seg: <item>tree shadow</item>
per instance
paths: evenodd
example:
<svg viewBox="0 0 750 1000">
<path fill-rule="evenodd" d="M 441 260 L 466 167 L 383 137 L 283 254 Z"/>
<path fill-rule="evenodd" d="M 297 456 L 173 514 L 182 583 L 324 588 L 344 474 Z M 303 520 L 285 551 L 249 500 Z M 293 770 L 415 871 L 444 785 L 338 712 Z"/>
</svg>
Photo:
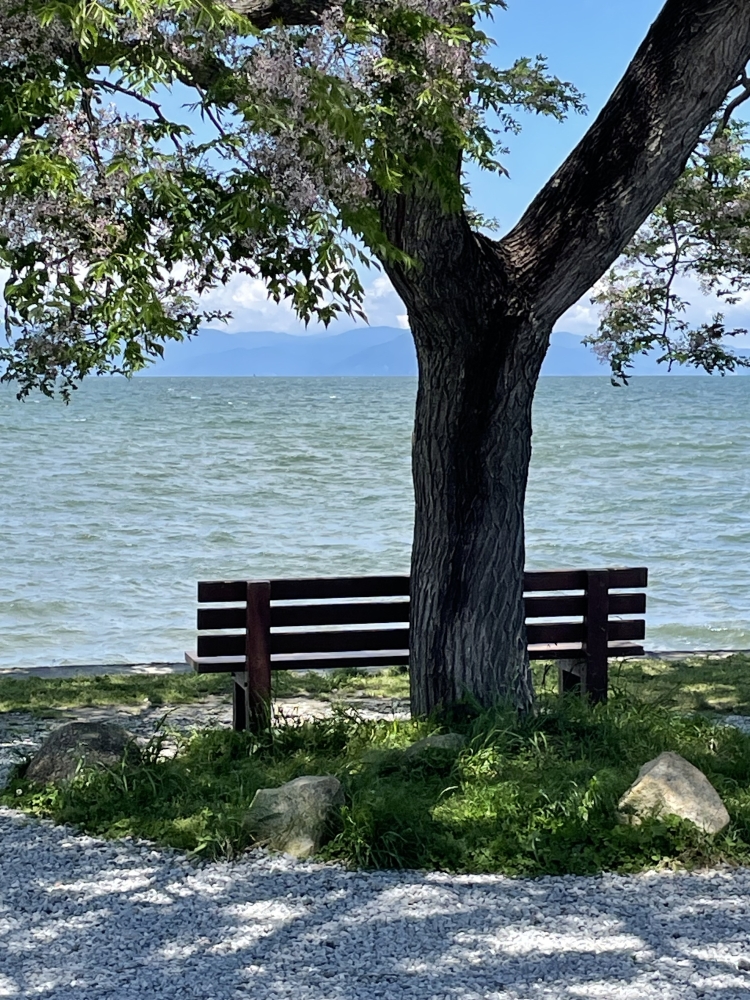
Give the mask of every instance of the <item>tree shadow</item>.
<svg viewBox="0 0 750 1000">
<path fill-rule="evenodd" d="M 527 879 L 414 872 L 358 872 L 319 864 L 299 865 L 257 852 L 236 861 L 193 867 L 177 854 L 130 842 L 104 842 L 2 809 L 0 827 L 3 850 L 0 872 L 0 995 L 85 1000 L 89 997 L 220 998 L 282 996 L 318 1000 L 340 997 L 454 997 L 458 999 L 623 997 L 728 1000 L 750 995 L 750 974 L 738 970 L 738 960 L 747 948 L 750 872 L 744 869 L 692 873 Z"/>
</svg>

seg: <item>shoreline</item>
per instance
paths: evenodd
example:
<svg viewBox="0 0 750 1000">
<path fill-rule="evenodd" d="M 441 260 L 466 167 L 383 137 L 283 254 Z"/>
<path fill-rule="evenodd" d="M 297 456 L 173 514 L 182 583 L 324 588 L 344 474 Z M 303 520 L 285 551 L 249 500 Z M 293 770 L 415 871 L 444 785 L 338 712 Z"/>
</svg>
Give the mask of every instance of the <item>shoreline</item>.
<svg viewBox="0 0 750 1000">
<path fill-rule="evenodd" d="M 186 673 L 191 673 L 192 669 L 186 662 L 154 661 L 152 662 L 101 664 L 43 665 L 13 667 L 0 667 L 0 678 L 27 678 L 31 677 L 52 678 L 62 678 L 80 675 L 118 675 L 122 674 L 163 675 Z M 711 659 L 724 659 L 737 654 L 750 655 L 750 649 L 702 649 L 700 650 L 644 650 L 644 656 L 635 659 L 655 659 L 669 662 L 694 657 L 703 657 Z M 304 672 L 329 673 L 331 668 L 318 670 Z M 363 668 L 368 672 L 376 671 L 380 668 Z M 613 661 L 626 658 L 613 657 Z"/>
</svg>

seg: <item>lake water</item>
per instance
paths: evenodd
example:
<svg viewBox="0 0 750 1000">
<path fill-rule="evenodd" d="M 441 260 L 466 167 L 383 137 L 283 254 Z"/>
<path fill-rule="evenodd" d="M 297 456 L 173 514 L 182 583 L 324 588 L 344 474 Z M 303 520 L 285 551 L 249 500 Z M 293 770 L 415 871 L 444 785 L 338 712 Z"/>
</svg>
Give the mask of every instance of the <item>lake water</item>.
<svg viewBox="0 0 750 1000">
<path fill-rule="evenodd" d="M 197 579 L 408 572 L 412 524 L 409 450 L 416 381 L 404 378 L 234 379 L 90 380 L 68 405 L 40 398 L 18 403 L 9 387 L 0 388 L 0 566 L 0 666 L 177 660 L 194 645 L 195 585 Z M 613 389 L 606 378 L 546 378 L 541 381 L 535 405 L 534 450 L 527 509 L 527 568 L 645 565 L 650 569 L 647 645 L 651 649 L 750 648 L 750 378 L 659 377 L 638 379 L 628 389 Z"/>
</svg>

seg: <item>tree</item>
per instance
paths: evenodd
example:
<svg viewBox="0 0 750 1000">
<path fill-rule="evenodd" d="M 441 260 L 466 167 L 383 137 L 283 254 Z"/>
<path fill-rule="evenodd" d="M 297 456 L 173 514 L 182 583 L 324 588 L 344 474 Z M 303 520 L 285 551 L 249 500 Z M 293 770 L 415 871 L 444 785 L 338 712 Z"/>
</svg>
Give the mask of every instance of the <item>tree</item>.
<svg viewBox="0 0 750 1000">
<path fill-rule="evenodd" d="M 533 698 L 525 640 L 522 589 L 524 562 L 523 509 L 531 446 L 531 403 L 553 324 L 612 266 L 638 229 L 678 181 L 702 134 L 739 81 L 750 54 L 750 10 L 742 0 L 668 0 L 607 105 L 513 230 L 497 242 L 480 232 L 467 203 L 461 165 L 467 158 L 501 171 L 494 128 L 513 130 L 519 108 L 560 116 L 583 105 L 578 91 L 549 74 L 541 58 L 498 71 L 485 61 L 488 41 L 476 22 L 504 0 L 352 0 L 339 7 L 324 0 L 236 0 L 224 8 L 211 0 L 39 0 L 39 5 L 2 0 L 14 37 L 0 43 L 0 140 L 5 144 L 0 175 L 0 251 L 11 276 L 6 284 L 7 378 L 18 380 L 20 391 L 69 389 L 89 371 L 134 370 L 167 339 L 195 331 L 201 319 L 191 295 L 239 270 L 261 276 L 274 297 L 289 297 L 301 317 L 323 319 L 360 310 L 362 291 L 354 264 L 379 260 L 407 307 L 420 365 L 413 456 L 416 514 L 412 566 L 412 710 L 419 715 L 456 702 L 466 691 L 485 705 L 503 697 L 525 710 Z M 196 107 L 214 126 L 215 139 L 198 143 L 185 125 L 167 116 L 157 87 L 178 82 L 194 91 Z M 151 116 L 136 118 L 97 103 L 107 94 L 138 102 Z M 621 336 L 612 355 L 617 366 L 629 343 Z"/>
</svg>

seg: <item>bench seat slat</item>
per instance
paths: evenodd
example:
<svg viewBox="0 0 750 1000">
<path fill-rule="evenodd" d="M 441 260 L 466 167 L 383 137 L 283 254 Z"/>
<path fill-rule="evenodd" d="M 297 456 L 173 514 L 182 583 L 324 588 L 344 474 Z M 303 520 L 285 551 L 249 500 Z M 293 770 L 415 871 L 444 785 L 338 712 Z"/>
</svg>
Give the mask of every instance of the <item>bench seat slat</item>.
<svg viewBox="0 0 750 1000">
<path fill-rule="evenodd" d="M 343 668 L 354 667 L 408 665 L 408 650 L 390 651 L 367 652 L 357 655 L 353 653 L 343 654 L 302 654 L 284 657 L 272 657 L 273 670 L 311 670 L 329 667 Z M 185 656 L 186 661 L 198 674 L 237 672 L 244 670 L 244 657 L 200 657 L 195 653 L 187 652 Z M 541 644 L 528 646 L 530 659 L 537 660 L 565 657 L 574 659 L 582 655 L 582 643 L 566 644 Z M 634 656 L 639 657 L 645 655 L 643 646 L 635 643 L 619 642 L 615 643 L 609 642 L 609 657 Z"/>
<path fill-rule="evenodd" d="M 609 641 L 635 640 L 643 640 L 645 637 L 645 620 L 641 619 L 632 619 L 630 620 L 610 620 L 608 623 L 608 628 L 607 632 Z"/>
<path fill-rule="evenodd" d="M 329 604 L 318 604 L 291 606 L 271 606 L 271 628 L 331 625 L 365 625 L 373 623 L 408 624 L 410 612 L 410 604 L 408 600 L 393 602 L 380 602 Z"/>
<path fill-rule="evenodd" d="M 394 629 L 350 630 L 319 632 L 270 633 L 270 655 L 279 654 L 337 652 L 345 652 L 364 650 L 407 649 L 409 644 L 409 628 L 396 628 Z"/>
<path fill-rule="evenodd" d="M 386 650 L 339 653 L 297 654 L 272 656 L 272 670 L 310 670 L 330 668 L 369 667 L 385 667 L 408 664 L 409 658 L 408 650 Z M 242 672 L 245 667 L 244 657 L 200 657 L 195 653 L 187 652 L 185 656 L 186 661 L 198 674 Z"/>
<path fill-rule="evenodd" d="M 528 646 L 529 658 L 533 660 L 538 660 L 562 658 L 569 658 L 574 659 L 583 656 L 583 643 L 564 643 L 560 644 L 542 643 Z M 633 656 L 640 657 L 644 655 L 644 647 L 640 644 L 628 642 L 608 642 L 608 657 L 614 657 Z"/>
<path fill-rule="evenodd" d="M 582 595 L 556 595 L 545 597 L 525 597 L 525 615 L 527 619 L 565 617 L 582 617 L 586 612 L 586 597 Z M 646 609 L 646 596 L 643 592 L 634 594 L 610 594 L 609 601 L 609 615 L 645 614 Z"/>
<path fill-rule="evenodd" d="M 586 625 L 580 622 L 578 623 L 552 623 L 527 625 L 527 640 L 529 644 L 583 642 L 586 635 Z M 633 640 L 645 638 L 645 620 L 637 620 L 609 620 L 607 634 L 609 640 Z"/>
<path fill-rule="evenodd" d="M 294 606 L 271 606 L 271 628 L 308 626 L 384 623 L 409 623 L 409 601 L 385 602 L 298 605 Z M 585 596 L 554 596 L 550 597 L 526 597 L 526 619 L 584 616 L 585 611 Z M 197 625 L 199 631 L 216 631 L 224 629 L 245 629 L 246 612 L 244 607 L 198 608 Z M 610 598 L 609 615 L 645 614 L 646 594 L 612 594 Z"/>
<path fill-rule="evenodd" d="M 370 597 L 409 596 L 409 577 L 404 575 L 393 576 L 370 576 L 350 578 L 329 578 L 290 580 L 283 579 L 271 580 L 271 600 L 319 600 L 351 597 Z M 533 592 L 561 590 L 584 590 L 587 582 L 586 570 L 557 570 L 553 571 L 527 571 L 524 575 L 524 592 Z M 246 581 L 207 581 L 198 583 L 198 603 L 238 603 L 245 601 Z M 609 586 L 611 590 L 646 588 L 648 573 L 645 567 L 631 568 L 614 568 L 609 570 Z"/>
<path fill-rule="evenodd" d="M 409 601 L 393 602 L 344 603 L 279 606 L 272 605 L 270 611 L 271 628 L 331 625 L 365 625 L 373 623 L 409 623 Z M 206 631 L 224 629 L 244 629 L 246 624 L 246 611 L 244 607 L 222 608 L 198 608 L 198 631 Z"/>
<path fill-rule="evenodd" d="M 409 575 L 393 576 L 373 576 L 333 578 L 281 579 L 271 580 L 271 600 L 321 600 L 341 598 L 357 598 L 399 596 L 409 596 Z M 198 603 L 236 603 L 245 601 L 247 581 L 207 581 L 198 583 Z"/>
<path fill-rule="evenodd" d="M 587 583 L 587 570 L 554 570 L 552 571 L 527 571 L 524 575 L 524 592 L 539 592 L 561 590 L 585 590 Z M 643 588 L 647 587 L 648 572 L 646 567 L 637 567 L 633 568 L 609 568 L 609 589 L 628 589 Z"/>
<path fill-rule="evenodd" d="M 212 673 L 228 673 L 245 670 L 245 656 L 200 657 L 197 652 L 186 652 L 185 657 L 186 662 L 199 674 Z"/>
<path fill-rule="evenodd" d="M 410 579 L 408 575 L 396 575 L 392 576 L 366 576 L 358 577 L 303 579 L 296 580 L 288 579 L 271 580 L 271 601 L 290 600 L 321 600 L 343 598 L 359 598 L 401 596 L 408 597 Z"/>
</svg>

